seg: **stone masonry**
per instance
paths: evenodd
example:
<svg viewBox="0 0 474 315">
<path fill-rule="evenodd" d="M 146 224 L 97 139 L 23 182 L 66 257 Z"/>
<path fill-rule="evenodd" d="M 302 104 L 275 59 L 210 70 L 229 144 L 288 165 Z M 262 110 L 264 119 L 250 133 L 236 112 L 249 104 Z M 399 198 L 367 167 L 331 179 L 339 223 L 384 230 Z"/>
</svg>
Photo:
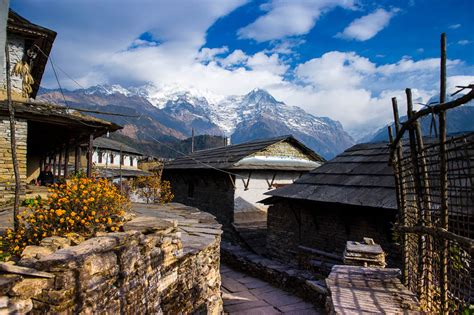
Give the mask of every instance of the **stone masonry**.
<svg viewBox="0 0 474 315">
<path fill-rule="evenodd" d="M 10 125 L 9 118 L 5 116 L 0 116 L 0 207 L 13 201 L 15 189 L 15 182 L 11 152 L 10 135 Z M 27 151 L 27 122 L 22 120 L 16 120 L 16 127 L 17 155 L 23 191 L 26 183 Z"/>
<path fill-rule="evenodd" d="M 75 246 L 56 240 L 43 240 L 42 245 L 46 250 L 35 250 L 36 256 L 32 255 L 19 261 L 17 265 L 0 264 L 0 312 L 42 314 L 46 313 L 77 314 L 182 314 L 197 313 L 218 314 L 222 312 L 222 301 L 220 293 L 220 261 L 219 257 L 221 229 L 212 216 L 196 209 L 178 204 L 172 204 L 167 206 L 149 205 L 135 205 L 135 211 L 139 214 L 136 218 L 126 224 L 124 232 L 108 233 L 89 239 Z M 61 244 L 62 249 L 49 253 L 52 244 Z"/>
</svg>

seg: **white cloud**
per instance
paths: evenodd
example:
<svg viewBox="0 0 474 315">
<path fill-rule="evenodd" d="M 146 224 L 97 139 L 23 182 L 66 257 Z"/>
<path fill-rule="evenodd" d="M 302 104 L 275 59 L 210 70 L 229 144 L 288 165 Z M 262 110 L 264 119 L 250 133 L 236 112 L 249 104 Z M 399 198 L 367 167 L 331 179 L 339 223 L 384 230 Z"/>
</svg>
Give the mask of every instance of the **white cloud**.
<svg viewBox="0 0 474 315">
<path fill-rule="evenodd" d="M 342 33 L 336 34 L 336 37 L 361 41 L 365 41 L 370 39 L 373 37 L 388 25 L 391 19 L 400 9 L 393 9 L 389 11 L 382 9 L 377 9 L 377 10 L 369 14 L 359 18 L 353 21 L 344 29 Z"/>
<path fill-rule="evenodd" d="M 472 43 L 472 41 L 466 40 L 459 40 L 457 43 L 460 45 L 465 46 L 463 45 L 467 45 L 471 43 Z"/>
<path fill-rule="evenodd" d="M 449 26 L 449 29 L 457 29 L 461 27 L 463 25 L 459 24 L 453 24 Z"/>
<path fill-rule="evenodd" d="M 321 58 L 315 58 L 298 66 L 296 70 L 296 74 L 300 79 L 323 89 L 335 89 L 338 87 L 350 87 L 359 85 L 364 75 L 373 73 L 375 70 L 375 64 L 372 63 L 366 58 L 359 56 L 353 52 L 345 53 L 336 51 L 325 53 Z"/>
<path fill-rule="evenodd" d="M 200 50 L 196 59 L 199 61 L 204 62 L 208 62 L 214 59 L 217 55 L 221 55 L 229 51 L 228 47 L 224 46 L 223 47 L 217 48 L 203 48 Z"/>
<path fill-rule="evenodd" d="M 219 61 L 224 67 L 239 65 L 247 61 L 248 57 L 242 50 L 238 49 L 237 49 L 227 56 Z"/>
<path fill-rule="evenodd" d="M 238 30 L 238 36 L 242 39 L 253 39 L 260 42 L 284 38 L 290 36 L 304 35 L 312 29 L 321 14 L 338 6 L 348 9 L 355 9 L 355 0 L 318 0 L 314 1 L 304 0 L 272 0 L 271 2 L 261 6 L 261 9 L 268 12 L 252 23 Z"/>
<path fill-rule="evenodd" d="M 418 88 L 413 92 L 420 100 L 436 93 L 438 76 L 439 59 L 413 60 L 407 56 L 392 64 L 378 65 L 373 61 L 354 52 L 331 51 L 303 63 L 294 69 L 289 67 L 286 54 L 299 42 L 290 37 L 271 42 L 270 48 L 250 54 L 238 49 L 229 51 L 226 46 L 213 48 L 205 47 L 207 30 L 220 18 L 245 2 L 239 1 L 190 0 L 188 5 L 174 5 L 167 2 L 143 1 L 141 6 L 134 5 L 127 1 L 119 2 L 108 0 L 100 1 L 95 8 L 80 1 L 75 6 L 59 1 L 46 0 L 46 4 L 31 0 L 28 11 L 22 13 L 36 23 L 51 27 L 59 33 L 53 51 L 56 63 L 84 86 L 102 83 L 139 84 L 151 81 L 158 86 L 177 85 L 183 88 L 197 88 L 221 95 L 244 94 L 257 87 L 266 89 L 278 99 L 290 105 L 300 106 L 314 115 L 325 116 L 341 121 L 347 130 L 357 132 L 378 127 L 391 119 L 390 99 L 394 94 L 403 97 L 403 88 L 408 87 Z M 33 18 L 35 10 L 45 10 L 49 10 L 48 21 Z M 460 60 L 448 60 L 449 69 L 465 68 Z M 457 76 L 456 84 L 465 84 L 473 81 L 471 76 Z M 328 10 L 330 1 L 315 1 L 321 10 Z M 57 87 L 51 76 L 43 81 L 46 87 Z M 267 16 L 281 2 L 273 1 L 267 9 Z M 136 39 L 146 31 L 154 40 Z M 338 1 L 339 5 L 353 6 L 352 1 Z M 72 83 L 68 86 L 65 77 L 62 83 L 69 88 L 78 88 Z M 294 2 L 303 5 L 303 1 Z M 107 9 L 116 8 L 113 12 Z"/>
</svg>

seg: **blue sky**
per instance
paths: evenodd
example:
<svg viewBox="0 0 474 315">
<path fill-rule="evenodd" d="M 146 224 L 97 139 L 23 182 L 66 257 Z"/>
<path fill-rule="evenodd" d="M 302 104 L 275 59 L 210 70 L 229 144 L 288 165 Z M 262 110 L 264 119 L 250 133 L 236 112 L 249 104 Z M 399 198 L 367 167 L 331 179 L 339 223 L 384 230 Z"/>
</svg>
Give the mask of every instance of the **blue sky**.
<svg viewBox="0 0 474 315">
<path fill-rule="evenodd" d="M 258 1 L 236 0 L 135 0 L 80 0 L 11 0 L 11 7 L 33 22 L 53 29 L 59 33 L 52 54 L 57 64 L 84 86 L 106 83 L 128 85 L 138 85 L 150 82 L 159 87 L 174 86 L 204 90 L 219 96 L 246 93 L 256 87 L 267 89 L 278 99 L 292 105 L 300 106 L 312 114 L 331 117 L 342 122 L 345 128 L 356 136 L 385 124 L 390 119 L 390 98 L 394 96 L 403 97 L 403 89 L 411 86 L 418 101 L 425 101 L 437 93 L 439 62 L 439 35 L 446 31 L 448 39 L 448 84 L 451 90 L 457 84 L 474 83 L 474 0 L 402 0 L 398 1 L 332 0 L 278 0 Z M 47 87 L 57 87 L 49 69 L 42 83 Z M 62 84 L 68 88 L 77 88 L 62 74 Z"/>
</svg>

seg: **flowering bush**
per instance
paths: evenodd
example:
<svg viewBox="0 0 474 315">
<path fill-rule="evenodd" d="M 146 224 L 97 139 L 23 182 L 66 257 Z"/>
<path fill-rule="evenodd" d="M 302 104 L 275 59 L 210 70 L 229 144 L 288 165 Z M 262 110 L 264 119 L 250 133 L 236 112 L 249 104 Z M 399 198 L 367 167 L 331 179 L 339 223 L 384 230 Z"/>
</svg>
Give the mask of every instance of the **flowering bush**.
<svg viewBox="0 0 474 315">
<path fill-rule="evenodd" d="M 131 185 L 133 190 L 135 194 L 144 199 L 148 203 L 159 203 L 164 204 L 173 201 L 174 195 L 171 190 L 171 186 L 169 181 L 162 180 L 162 171 L 154 171 L 153 175 L 147 176 L 139 176 L 132 180 Z"/>
<path fill-rule="evenodd" d="M 1 240 L 5 250 L 11 254 L 18 256 L 27 245 L 38 245 L 43 238 L 51 236 L 63 236 L 69 233 L 76 233 L 86 237 L 92 236 L 99 231 L 118 231 L 123 223 L 123 217 L 128 207 L 128 200 L 119 194 L 117 189 L 105 179 L 74 177 L 67 183 L 54 185 L 49 189 L 50 195 L 48 199 L 44 200 L 37 198 L 29 202 L 28 209 L 18 216 L 19 222 L 19 227 L 17 231 L 9 229 Z"/>
</svg>

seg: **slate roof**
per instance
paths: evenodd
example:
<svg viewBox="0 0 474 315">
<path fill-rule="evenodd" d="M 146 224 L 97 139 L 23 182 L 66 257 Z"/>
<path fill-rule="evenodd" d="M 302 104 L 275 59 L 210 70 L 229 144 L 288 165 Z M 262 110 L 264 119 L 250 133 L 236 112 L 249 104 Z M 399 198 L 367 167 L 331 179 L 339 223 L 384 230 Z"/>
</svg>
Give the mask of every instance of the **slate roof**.
<svg viewBox="0 0 474 315">
<path fill-rule="evenodd" d="M 130 153 L 140 155 L 144 155 L 137 150 L 129 146 L 118 141 L 103 137 L 100 137 L 93 140 L 93 146 L 96 147 L 104 149 L 108 149 L 116 151 L 118 151 L 122 150 L 122 152 Z"/>
<path fill-rule="evenodd" d="M 292 184 L 265 193 L 274 197 L 264 199 L 263 203 L 271 203 L 275 197 L 331 203 L 355 205 L 391 209 L 397 209 L 395 185 L 392 167 L 388 165 L 389 159 L 389 153 L 388 142 L 379 143 L 358 144 L 348 149 L 323 165 L 304 175 Z"/>
<path fill-rule="evenodd" d="M 123 128 L 122 127 L 114 123 L 88 115 L 85 115 L 75 110 L 68 109 L 67 107 L 54 104 L 41 103 L 37 102 L 19 101 L 13 101 L 12 103 L 15 110 L 15 117 L 33 121 L 48 123 L 61 125 L 65 125 L 72 128 L 80 127 L 84 129 L 90 129 L 98 131 L 103 131 L 102 134 L 108 131 L 112 132 Z M 0 103 L 0 114 L 8 115 L 8 105 L 6 100 L 2 100 Z"/>
<path fill-rule="evenodd" d="M 210 168 L 227 169 L 236 169 L 240 167 L 234 165 L 244 158 L 277 143 L 286 141 L 302 150 L 305 153 L 314 159 L 314 161 L 323 162 L 324 159 L 290 135 L 258 140 L 244 143 L 197 151 L 185 157 L 175 159 L 175 160 L 165 163 L 165 169 L 206 169 Z M 291 166 L 286 166 L 286 169 L 291 169 Z M 295 166 L 295 169 L 300 167 Z"/>
</svg>

